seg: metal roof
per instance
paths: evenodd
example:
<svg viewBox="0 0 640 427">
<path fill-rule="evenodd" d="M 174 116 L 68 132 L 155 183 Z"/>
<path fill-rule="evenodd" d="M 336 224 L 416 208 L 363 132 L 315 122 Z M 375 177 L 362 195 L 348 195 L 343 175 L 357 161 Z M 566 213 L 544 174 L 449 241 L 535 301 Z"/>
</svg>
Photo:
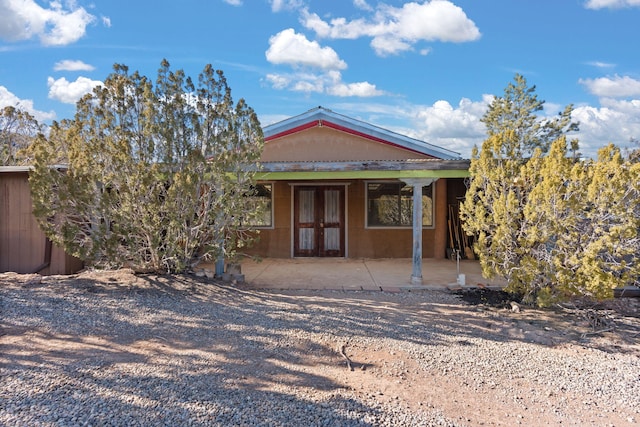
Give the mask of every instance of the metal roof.
<svg viewBox="0 0 640 427">
<path fill-rule="evenodd" d="M 9 173 L 26 172 L 30 172 L 35 168 L 32 166 L 0 166 L 0 173 Z M 60 164 L 56 164 L 49 167 L 61 170 L 67 170 L 69 165 Z"/>
</svg>

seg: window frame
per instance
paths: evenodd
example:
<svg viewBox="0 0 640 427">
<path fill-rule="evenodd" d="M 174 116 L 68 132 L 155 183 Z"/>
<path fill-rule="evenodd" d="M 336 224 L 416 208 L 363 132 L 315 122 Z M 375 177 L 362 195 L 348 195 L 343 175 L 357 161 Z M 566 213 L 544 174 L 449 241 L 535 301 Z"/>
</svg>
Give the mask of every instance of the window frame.
<svg viewBox="0 0 640 427">
<path fill-rule="evenodd" d="M 265 225 L 247 224 L 249 228 L 256 229 L 275 229 L 274 222 L 274 196 L 275 186 L 274 182 L 270 181 L 260 181 L 255 184 L 255 186 L 263 185 L 264 186 L 271 186 L 269 205 L 270 209 L 269 210 L 270 225 Z M 258 197 L 256 196 L 250 196 L 253 197 Z"/>
<path fill-rule="evenodd" d="M 400 186 L 399 191 L 404 187 L 411 187 L 401 180 L 364 180 L 365 203 L 364 210 L 365 229 L 383 230 L 390 229 L 413 229 L 413 224 L 405 225 L 369 225 L 369 184 L 396 184 Z M 431 211 L 432 225 L 422 225 L 423 230 L 426 229 L 435 229 L 435 224 L 436 220 L 435 215 L 436 210 L 435 208 L 436 190 L 435 181 L 428 186 L 423 187 L 423 192 L 425 187 L 431 187 L 431 197 L 432 201 Z M 411 215 L 412 220 L 413 222 L 413 215 Z"/>
</svg>

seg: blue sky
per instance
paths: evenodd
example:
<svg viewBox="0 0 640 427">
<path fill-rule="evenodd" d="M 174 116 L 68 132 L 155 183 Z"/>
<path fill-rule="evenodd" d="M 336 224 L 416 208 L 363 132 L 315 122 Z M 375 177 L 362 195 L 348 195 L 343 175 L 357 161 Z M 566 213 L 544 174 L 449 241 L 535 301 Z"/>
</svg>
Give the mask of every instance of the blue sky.
<svg viewBox="0 0 640 427">
<path fill-rule="evenodd" d="M 640 0 L 434 0 L 430 1 L 312 0 L 195 0 L 167 1 L 78 0 L 70 1 L 0 0 L 0 106 L 18 105 L 46 123 L 74 116 L 76 100 L 112 72 L 113 63 L 122 63 L 154 80 L 161 61 L 165 57 L 174 69 L 182 69 L 195 79 L 207 63 L 224 71 L 236 100 L 243 98 L 257 113 L 264 126 L 318 106 L 459 152 L 465 158 L 485 137 L 485 127 L 480 121 L 493 95 L 500 95 L 517 72 L 525 76 L 545 105 L 544 115 L 556 115 L 566 104 L 574 104 L 574 119 L 580 122 L 579 138 L 583 154 L 593 156 L 598 148 L 610 142 L 627 147 L 631 138 L 640 139 Z"/>
</svg>

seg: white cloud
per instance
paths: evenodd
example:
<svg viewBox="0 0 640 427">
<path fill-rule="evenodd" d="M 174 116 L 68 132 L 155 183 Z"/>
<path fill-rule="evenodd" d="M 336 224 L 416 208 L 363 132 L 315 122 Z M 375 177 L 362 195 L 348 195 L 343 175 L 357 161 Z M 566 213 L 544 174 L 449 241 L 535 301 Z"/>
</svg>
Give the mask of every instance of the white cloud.
<svg viewBox="0 0 640 427">
<path fill-rule="evenodd" d="M 365 81 L 366 82 L 348 83 L 350 84 L 340 83 L 334 84 L 327 89 L 327 93 L 341 97 L 348 97 L 352 96 L 361 97 L 366 97 L 379 96 L 383 94 L 383 92 L 377 89 L 376 86 Z"/>
<path fill-rule="evenodd" d="M 43 8 L 33 0 L 2 0 L 0 4 L 0 38 L 11 41 L 27 40 L 37 36 L 43 45 L 65 45 L 75 42 L 85 35 L 86 27 L 95 20 L 94 16 L 88 13 L 84 8 L 76 6 L 74 2 L 69 2 L 66 10 L 59 1 L 52 1 L 49 8 Z"/>
<path fill-rule="evenodd" d="M 287 88 L 293 80 L 290 76 L 281 74 L 267 74 L 266 79 L 271 85 L 275 89 L 282 90 Z"/>
<path fill-rule="evenodd" d="M 94 87 L 102 85 L 102 81 L 97 81 L 84 77 L 79 77 L 73 82 L 68 82 L 65 78 L 55 79 L 49 76 L 48 80 L 49 92 L 48 97 L 65 103 L 74 104 L 84 95 L 92 91 Z"/>
<path fill-rule="evenodd" d="M 271 85 L 275 89 L 306 93 L 322 93 L 334 96 L 343 97 L 371 97 L 383 95 L 386 92 L 380 90 L 374 85 L 368 82 L 344 83 L 340 72 L 335 70 L 324 73 L 317 74 L 301 72 L 286 74 L 271 74 L 267 75 L 266 79 Z"/>
<path fill-rule="evenodd" d="M 640 96 L 640 81 L 627 76 L 616 76 L 612 77 L 604 77 L 593 79 L 580 79 L 579 83 L 585 86 L 590 93 L 600 97 L 621 97 Z"/>
<path fill-rule="evenodd" d="M 375 37 L 371 42 L 371 47 L 373 48 L 377 55 L 382 56 L 399 53 L 399 52 L 411 50 L 411 44 L 404 41 L 396 37 L 388 37 L 383 36 L 379 37 Z"/>
<path fill-rule="evenodd" d="M 355 7 L 360 9 L 368 11 L 372 11 L 373 9 L 367 2 L 366 0 L 353 0 L 353 3 Z"/>
<path fill-rule="evenodd" d="M 240 6 L 243 4 L 242 0 L 222 0 L 226 3 L 233 6 Z"/>
<path fill-rule="evenodd" d="M 0 108 L 3 108 L 7 106 L 12 106 L 26 111 L 33 116 L 40 122 L 55 119 L 56 115 L 53 111 L 47 112 L 34 109 L 33 101 L 28 99 L 21 99 L 11 92 L 4 86 L 0 86 Z"/>
<path fill-rule="evenodd" d="M 590 61 L 592 62 L 588 62 L 587 64 L 597 68 L 613 68 L 617 65 L 612 63 L 607 63 L 599 61 Z"/>
<path fill-rule="evenodd" d="M 612 142 L 621 147 L 629 147 L 631 138 L 640 139 L 640 100 L 617 100 L 606 98 L 600 101 L 601 105 L 599 108 L 591 106 L 579 106 L 575 108 L 572 115 L 573 119 L 580 122 L 580 130 L 576 135 L 580 143 L 580 151 L 587 157 L 596 157 L 598 149 Z"/>
<path fill-rule="evenodd" d="M 610 8 L 612 9 L 617 8 L 636 7 L 640 7 L 640 0 L 589 0 L 585 3 L 585 7 L 589 9 L 595 9 Z"/>
<path fill-rule="evenodd" d="M 487 105 L 485 102 L 475 102 L 463 97 L 455 109 L 447 100 L 441 100 L 437 101 L 431 106 L 420 109 L 417 113 L 417 120 L 424 125 L 424 130 L 431 134 L 437 134 L 439 138 L 457 138 L 470 137 L 472 138 L 485 135 L 485 128 L 480 119 L 486 111 Z"/>
<path fill-rule="evenodd" d="M 464 98 L 454 107 L 446 101 L 438 101 L 430 106 L 415 106 L 407 112 L 414 117 L 414 129 L 407 129 L 401 132 L 411 136 L 461 153 L 463 157 L 468 158 L 474 145 L 479 147 L 486 138 L 486 127 L 480 120 L 493 99 L 493 95 L 485 95 L 481 101 L 472 101 Z M 631 138 L 640 139 L 640 100 L 619 100 L 605 98 L 600 100 L 600 107 L 585 105 L 573 107 L 572 120 L 579 122 L 580 131 L 568 134 L 568 139 L 578 139 L 582 156 L 596 158 L 598 150 L 609 143 L 613 143 L 623 148 L 629 147 Z M 557 117 L 557 110 L 564 109 L 545 103 L 545 114 L 550 118 Z"/>
<path fill-rule="evenodd" d="M 353 96 L 358 97 L 370 97 L 384 95 L 383 91 L 377 89 L 375 85 L 368 83 L 370 82 L 343 83 L 341 73 L 337 71 L 334 71 L 327 73 L 327 93 L 331 95 L 342 97 L 349 97 Z"/>
<path fill-rule="evenodd" d="M 103 16 L 101 18 L 102 22 L 105 27 L 110 28 L 111 26 L 111 19 L 109 17 Z"/>
<path fill-rule="evenodd" d="M 480 146 L 486 135 L 485 125 L 480 121 L 492 99 L 493 95 L 484 95 L 480 101 L 473 101 L 466 98 L 461 99 L 455 107 L 445 100 L 437 101 L 431 105 L 396 104 L 382 103 L 349 103 L 333 104 L 333 108 L 339 108 L 347 114 L 369 123 L 376 124 L 382 127 L 401 134 L 460 153 L 463 158 L 470 158 L 472 149 L 474 145 Z"/>
<path fill-rule="evenodd" d="M 479 121 L 485 113 L 494 96 L 486 95 L 479 101 L 472 101 L 466 98 L 461 99 L 455 107 L 445 100 L 440 100 L 429 106 L 417 106 L 409 110 L 416 128 L 407 135 L 460 153 L 462 157 L 469 158 L 474 145 L 479 146 L 486 137 L 486 130 L 485 125 Z"/>
<path fill-rule="evenodd" d="M 336 39 L 355 39 L 361 37 L 372 37 L 371 45 L 379 56 L 394 54 L 412 49 L 413 45 L 421 41 L 464 42 L 477 40 L 481 36 L 480 32 L 473 21 L 469 19 L 461 8 L 446 0 L 433 0 L 421 4 L 413 2 L 407 3 L 400 8 L 393 7 L 383 4 L 379 6 L 371 19 L 367 20 L 361 18 L 349 21 L 344 18 L 335 18 L 327 22 L 322 19 L 316 14 L 303 9 L 301 19 L 304 26 L 314 31 L 321 37 Z"/>
<path fill-rule="evenodd" d="M 445 100 L 439 100 L 430 105 L 401 105 L 365 103 L 339 104 L 340 108 L 365 121 L 378 124 L 387 129 L 460 153 L 463 158 L 470 158 L 474 146 L 480 147 L 486 136 L 486 126 L 480 121 L 493 99 L 494 95 L 483 95 L 482 100 L 474 101 L 463 97 L 456 106 Z M 568 139 L 578 139 L 582 156 L 595 158 L 599 149 L 612 142 L 622 148 L 631 147 L 630 139 L 640 140 L 640 99 L 630 100 L 619 100 L 605 98 L 600 100 L 600 106 L 581 105 L 574 108 L 572 115 L 573 120 L 579 122 L 580 131 L 569 133 Z M 545 103 L 544 115 L 549 118 L 556 118 L 558 112 L 565 109 L 558 104 Z"/>
<path fill-rule="evenodd" d="M 604 77 L 593 79 L 580 79 L 579 83 L 585 86 L 590 93 L 599 97 L 600 106 L 582 105 L 575 107 L 572 116 L 573 120 L 579 122 L 580 130 L 577 134 L 580 144 L 580 151 L 587 157 L 596 157 L 598 149 L 612 142 L 622 148 L 629 147 L 631 139 L 640 140 L 640 98 L 640 80 L 627 76 L 615 76 L 611 77 Z"/>
<path fill-rule="evenodd" d="M 63 60 L 57 62 L 54 66 L 54 71 L 92 71 L 96 68 L 91 65 L 87 64 L 82 61 L 78 60 Z"/>
<path fill-rule="evenodd" d="M 270 46 L 266 53 L 266 59 L 273 64 L 285 64 L 293 66 L 303 66 L 324 69 L 344 69 L 348 67 L 345 62 L 339 58 L 338 54 L 331 47 L 321 47 L 317 41 L 309 41 L 304 35 L 296 33 L 293 29 L 290 28 L 282 31 L 269 39 Z"/>
<path fill-rule="evenodd" d="M 365 103 L 339 104 L 341 109 L 370 123 L 376 123 L 385 128 L 460 153 L 463 158 L 470 158 L 473 146 L 480 147 L 486 136 L 486 126 L 480 121 L 495 96 L 486 94 L 478 101 L 463 98 L 455 105 L 445 100 L 439 100 L 430 105 L 401 105 Z M 614 143 L 623 149 L 632 146 L 630 139 L 640 140 L 640 99 L 628 100 L 617 100 L 609 98 L 602 98 L 599 107 L 584 105 L 575 107 L 572 114 L 572 120 L 579 122 L 580 131 L 569 133 L 568 139 L 578 139 L 582 156 L 595 158 L 599 149 L 610 143 Z M 557 104 L 545 103 L 544 115 L 549 118 L 557 118 L 557 112 L 565 109 Z"/>
<path fill-rule="evenodd" d="M 299 8 L 303 6 L 303 0 L 270 0 L 271 6 L 273 12 L 279 12 L 285 10 L 294 10 Z"/>
</svg>

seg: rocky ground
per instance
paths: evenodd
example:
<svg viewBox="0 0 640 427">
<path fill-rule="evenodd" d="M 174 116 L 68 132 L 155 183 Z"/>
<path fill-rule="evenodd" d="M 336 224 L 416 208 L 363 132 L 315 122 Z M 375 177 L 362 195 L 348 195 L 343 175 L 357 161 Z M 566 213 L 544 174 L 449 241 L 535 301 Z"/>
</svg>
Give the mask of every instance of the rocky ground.
<svg viewBox="0 0 640 427">
<path fill-rule="evenodd" d="M 0 425 L 15 426 L 205 425 L 226 426 L 395 426 L 564 425 L 623 426 L 640 424 L 640 324 L 638 299 L 617 299 L 605 306 L 569 305 L 552 310 L 512 309 L 512 305 L 491 293 L 469 292 L 462 295 L 435 291 L 412 292 L 262 291 L 236 287 L 190 276 L 136 276 L 127 271 L 87 272 L 71 277 L 0 274 Z"/>
</svg>

